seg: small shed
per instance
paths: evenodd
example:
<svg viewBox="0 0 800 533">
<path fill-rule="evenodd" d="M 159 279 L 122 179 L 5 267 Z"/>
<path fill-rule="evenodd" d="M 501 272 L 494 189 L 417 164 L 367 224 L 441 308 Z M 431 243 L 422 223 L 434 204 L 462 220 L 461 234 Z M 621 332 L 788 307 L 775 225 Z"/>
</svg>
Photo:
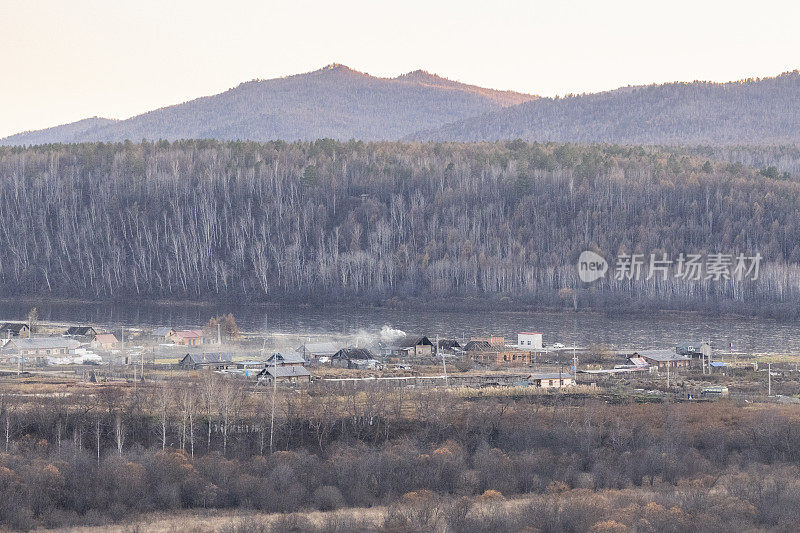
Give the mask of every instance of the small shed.
<svg viewBox="0 0 800 533">
<path fill-rule="evenodd" d="M 369 361 L 375 361 L 374 355 L 369 350 L 361 348 L 346 348 L 338 351 L 331 358 L 331 365 L 335 367 L 352 369 L 355 368 L 363 368 L 369 366 Z"/>
<path fill-rule="evenodd" d="M 566 373 L 550 373 L 546 374 L 531 374 L 527 379 L 530 386 L 545 388 L 560 388 L 575 385 L 574 377 L 570 374 Z"/>
</svg>

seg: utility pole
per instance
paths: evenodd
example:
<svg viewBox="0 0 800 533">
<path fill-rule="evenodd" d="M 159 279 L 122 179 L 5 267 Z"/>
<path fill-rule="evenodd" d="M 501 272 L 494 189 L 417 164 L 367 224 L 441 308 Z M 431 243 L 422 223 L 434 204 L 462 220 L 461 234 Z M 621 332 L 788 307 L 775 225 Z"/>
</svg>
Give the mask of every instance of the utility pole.
<svg viewBox="0 0 800 533">
<path fill-rule="evenodd" d="M 573 379 L 576 377 L 577 371 L 578 360 L 577 359 L 576 348 L 574 344 L 573 346 L 573 354 L 572 369 Z"/>
<path fill-rule="evenodd" d="M 772 396 L 771 391 L 771 363 L 768 363 L 768 396 Z"/>
<path fill-rule="evenodd" d="M 444 352 L 442 352 L 442 360 L 444 373 L 445 385 L 447 389 L 449 385 L 449 384 L 447 372 L 445 356 Z M 439 337 L 437 333 L 436 340 L 435 352 L 436 356 L 438 356 L 439 344 Z"/>
<path fill-rule="evenodd" d="M 270 453 L 272 454 L 274 450 L 273 444 L 274 426 L 275 409 L 277 386 L 277 378 L 276 374 L 277 362 L 277 356 L 273 354 L 273 390 L 271 412 L 270 437 Z"/>
<path fill-rule="evenodd" d="M 221 345 L 221 326 L 219 322 L 217 324 L 217 341 L 218 345 Z"/>
<path fill-rule="evenodd" d="M 670 362 L 668 361 L 666 362 L 667 372 L 667 387 L 669 390 L 670 384 Z"/>
</svg>

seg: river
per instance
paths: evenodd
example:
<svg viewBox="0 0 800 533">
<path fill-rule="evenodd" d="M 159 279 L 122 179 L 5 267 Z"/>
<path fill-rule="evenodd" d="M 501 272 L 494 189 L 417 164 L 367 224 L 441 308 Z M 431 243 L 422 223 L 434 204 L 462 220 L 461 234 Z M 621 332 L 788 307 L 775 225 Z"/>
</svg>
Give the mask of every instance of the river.
<svg viewBox="0 0 800 533">
<path fill-rule="evenodd" d="M 800 330 L 796 321 L 778 321 L 761 318 L 668 313 L 640 315 L 607 315 L 597 312 L 552 312 L 444 311 L 339 307 L 333 308 L 270 308 L 258 306 L 209 306 L 145 303 L 130 304 L 54 302 L 37 304 L 41 321 L 93 325 L 110 328 L 122 325 L 130 328 L 166 325 L 177 327 L 200 326 L 212 315 L 233 312 L 241 330 L 273 336 L 288 335 L 315 339 L 327 336 L 352 337 L 355 341 L 378 336 L 382 329 L 391 328 L 432 337 L 467 339 L 472 336 L 495 335 L 513 339 L 518 331 L 541 331 L 546 346 L 555 342 L 580 346 L 603 345 L 613 349 L 668 348 L 684 342 L 711 341 L 718 350 L 726 353 L 733 342 L 733 352 L 749 354 L 800 354 Z M 4 300 L 0 305 L 0 320 L 23 320 L 32 304 Z"/>
</svg>

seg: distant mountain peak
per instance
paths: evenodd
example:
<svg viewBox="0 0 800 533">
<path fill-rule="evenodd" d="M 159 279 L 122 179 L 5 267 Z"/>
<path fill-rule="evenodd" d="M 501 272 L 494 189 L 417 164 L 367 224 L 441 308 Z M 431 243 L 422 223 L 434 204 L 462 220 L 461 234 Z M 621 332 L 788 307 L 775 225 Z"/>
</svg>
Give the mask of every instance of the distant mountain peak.
<svg viewBox="0 0 800 533">
<path fill-rule="evenodd" d="M 396 78 L 401 79 L 438 79 L 440 80 L 444 78 L 425 70 L 421 69 L 418 69 L 401 75 Z"/>
<path fill-rule="evenodd" d="M 502 92 L 451 81 L 420 69 L 397 78 L 377 77 L 334 62 L 314 71 L 272 79 L 257 79 L 242 83 L 224 92 L 161 108 L 117 122 L 98 119 L 0 139 L 0 144 L 41 144 L 55 142 L 111 141 L 151 139 L 244 139 L 257 141 L 282 140 L 310 140 L 326 137 L 340 139 L 397 140 L 420 129 L 431 129 L 531 99 L 530 95 Z"/>
<path fill-rule="evenodd" d="M 308 74 L 321 73 L 327 73 L 348 74 L 362 76 L 369 76 L 367 73 L 361 72 L 343 64 L 334 62 L 327 65 L 316 71 L 310 73 Z M 304 76 L 301 73 L 300 76 Z"/>
</svg>

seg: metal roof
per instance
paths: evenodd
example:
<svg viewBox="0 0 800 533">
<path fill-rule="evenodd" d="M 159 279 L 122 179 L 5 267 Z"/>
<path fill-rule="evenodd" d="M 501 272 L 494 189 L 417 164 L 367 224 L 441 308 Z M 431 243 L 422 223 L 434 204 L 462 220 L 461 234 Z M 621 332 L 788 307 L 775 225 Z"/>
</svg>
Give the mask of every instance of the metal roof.
<svg viewBox="0 0 800 533">
<path fill-rule="evenodd" d="M 337 359 L 343 359 L 352 360 L 356 359 L 363 360 L 367 360 L 374 359 L 374 356 L 369 350 L 361 348 L 347 348 L 338 351 L 333 357 Z"/>
<path fill-rule="evenodd" d="M 560 374 L 558 373 L 552 373 L 532 374 L 527 378 L 530 380 L 540 380 L 569 379 L 573 379 L 572 375 L 566 372 Z"/>
<path fill-rule="evenodd" d="M 278 364 L 282 363 L 295 364 L 302 364 L 306 362 L 301 355 L 295 353 L 291 353 L 285 354 L 277 353 L 270 356 L 267 360 L 267 365 L 275 363 L 274 359 L 277 359 Z"/>
<path fill-rule="evenodd" d="M 232 354 L 206 354 L 187 354 L 180 362 L 188 361 L 194 364 L 207 364 L 230 363 L 232 362 Z"/>
<path fill-rule="evenodd" d="M 82 344 L 76 340 L 52 337 L 46 337 L 42 338 L 32 338 L 12 339 L 7 343 L 6 347 L 11 346 L 20 349 L 49 349 L 60 348 L 73 349 L 78 347 Z"/>
<path fill-rule="evenodd" d="M 286 366 L 284 367 L 268 367 L 262 370 L 259 374 L 259 376 L 264 376 L 268 375 L 279 378 L 284 377 L 301 377 L 310 376 L 310 372 L 302 366 Z"/>
<path fill-rule="evenodd" d="M 335 342 L 315 342 L 313 343 L 306 343 L 298 347 L 295 351 L 300 354 L 306 353 L 304 354 L 319 355 L 334 355 L 340 348 Z"/>
<path fill-rule="evenodd" d="M 641 350 L 634 353 L 643 358 L 650 359 L 661 362 L 690 360 L 691 358 L 679 355 L 673 350 L 650 349 L 652 350 Z"/>
</svg>

